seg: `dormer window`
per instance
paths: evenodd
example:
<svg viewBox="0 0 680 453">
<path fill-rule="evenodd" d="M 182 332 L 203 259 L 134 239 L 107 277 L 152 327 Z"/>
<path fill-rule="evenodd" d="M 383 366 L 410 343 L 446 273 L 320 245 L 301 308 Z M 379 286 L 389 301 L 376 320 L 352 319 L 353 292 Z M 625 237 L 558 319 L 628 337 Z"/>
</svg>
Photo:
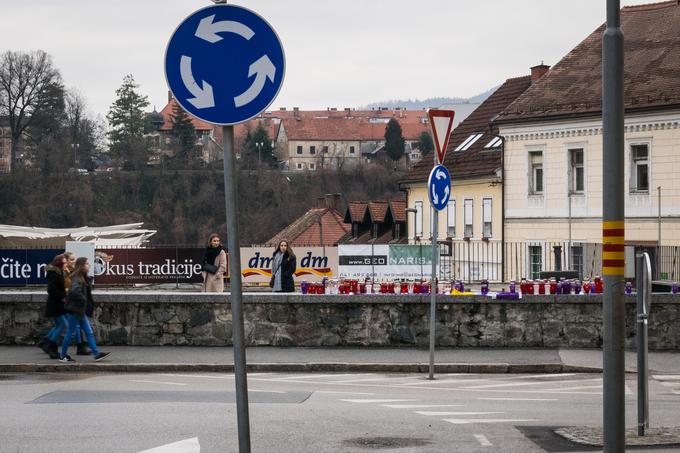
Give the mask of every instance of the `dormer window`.
<svg viewBox="0 0 680 453">
<path fill-rule="evenodd" d="M 353 239 L 357 239 L 359 235 L 359 224 L 355 223 L 353 223 L 352 226 L 352 235 Z"/>
</svg>

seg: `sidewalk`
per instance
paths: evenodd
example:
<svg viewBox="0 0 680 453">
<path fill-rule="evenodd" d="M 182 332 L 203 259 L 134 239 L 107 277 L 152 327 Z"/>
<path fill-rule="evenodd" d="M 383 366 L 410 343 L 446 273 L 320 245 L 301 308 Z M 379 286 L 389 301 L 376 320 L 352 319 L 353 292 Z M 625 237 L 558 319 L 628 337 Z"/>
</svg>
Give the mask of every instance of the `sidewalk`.
<svg viewBox="0 0 680 453">
<path fill-rule="evenodd" d="M 102 348 L 113 353 L 106 361 L 96 363 L 89 357 L 72 355 L 79 362 L 75 364 L 63 364 L 55 360 L 50 360 L 37 346 L 0 346 L 0 372 L 153 372 L 168 371 L 233 372 L 233 349 L 229 347 L 183 347 L 167 346 L 133 347 L 119 346 Z M 427 350 L 407 348 L 301 348 L 250 347 L 246 352 L 249 371 L 270 372 L 307 372 L 311 371 L 338 372 L 427 372 L 430 354 Z M 443 348 L 436 351 L 436 373 L 549 373 L 572 372 L 602 372 L 602 354 L 601 350 L 549 349 L 485 349 Z M 651 352 L 649 360 L 651 372 L 665 374 L 680 374 L 680 351 L 674 352 Z M 626 352 L 626 372 L 636 372 L 636 352 Z"/>
</svg>

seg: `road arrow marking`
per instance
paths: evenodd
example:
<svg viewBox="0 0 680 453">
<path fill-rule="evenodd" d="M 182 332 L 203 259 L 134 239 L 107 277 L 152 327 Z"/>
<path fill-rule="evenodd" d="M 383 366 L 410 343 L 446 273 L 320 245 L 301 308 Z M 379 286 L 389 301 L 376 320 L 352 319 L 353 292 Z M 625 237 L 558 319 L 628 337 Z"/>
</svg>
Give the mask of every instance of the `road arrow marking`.
<svg viewBox="0 0 680 453">
<path fill-rule="evenodd" d="M 253 30 L 240 22 L 230 21 L 224 21 L 214 22 L 215 14 L 202 19 L 199 23 L 195 36 L 211 43 L 216 43 L 224 38 L 216 33 L 225 32 L 231 32 L 239 35 L 249 41 L 254 35 Z"/>
<path fill-rule="evenodd" d="M 193 437 L 195 438 L 188 439 L 173 443 L 157 447 L 139 452 L 140 453 L 200 453 L 200 445 L 197 437 Z"/>
<path fill-rule="evenodd" d="M 250 65 L 248 77 L 256 76 L 251 86 L 243 93 L 235 97 L 234 99 L 236 107 L 241 107 L 251 102 L 260 94 L 264 87 L 267 79 L 273 82 L 277 69 L 266 54 Z"/>
<path fill-rule="evenodd" d="M 192 73 L 191 64 L 192 58 L 187 56 L 182 55 L 180 63 L 180 74 L 183 82 L 187 89 L 195 97 L 187 100 L 189 102 L 195 107 L 199 109 L 214 107 L 215 103 L 212 86 L 205 81 L 202 81 L 202 88 L 198 85 Z"/>
</svg>

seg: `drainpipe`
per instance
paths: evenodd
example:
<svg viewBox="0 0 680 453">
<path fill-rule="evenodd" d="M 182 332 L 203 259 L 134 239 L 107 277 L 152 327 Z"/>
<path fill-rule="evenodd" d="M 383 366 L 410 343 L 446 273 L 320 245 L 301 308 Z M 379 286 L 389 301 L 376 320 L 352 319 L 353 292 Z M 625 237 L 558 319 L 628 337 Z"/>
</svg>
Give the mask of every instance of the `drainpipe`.
<svg viewBox="0 0 680 453">
<path fill-rule="evenodd" d="M 501 139 L 501 223 L 502 221 L 501 228 L 501 282 L 505 283 L 505 236 L 505 192 L 504 188 L 505 170 L 504 164 L 505 144 L 505 137 L 499 136 Z"/>
</svg>

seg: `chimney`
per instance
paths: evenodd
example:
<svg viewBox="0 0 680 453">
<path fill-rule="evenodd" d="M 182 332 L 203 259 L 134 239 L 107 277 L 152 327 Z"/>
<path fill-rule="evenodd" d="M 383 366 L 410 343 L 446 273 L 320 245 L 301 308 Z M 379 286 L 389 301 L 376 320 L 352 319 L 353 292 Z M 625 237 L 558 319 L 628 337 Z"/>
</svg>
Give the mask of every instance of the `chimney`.
<svg viewBox="0 0 680 453">
<path fill-rule="evenodd" d="M 299 108 L 297 107 L 293 107 L 294 117 L 297 118 L 299 117 Z"/>
<path fill-rule="evenodd" d="M 322 196 L 317 198 L 317 208 L 326 208 L 326 197 Z"/>
<path fill-rule="evenodd" d="M 172 101 L 173 97 L 172 93 L 169 89 L 168 91 L 168 103 Z"/>
<path fill-rule="evenodd" d="M 325 205 L 324 207 L 330 210 L 335 210 L 337 209 L 341 194 L 337 193 L 333 193 L 331 194 L 325 194 Z"/>
<path fill-rule="evenodd" d="M 530 68 L 531 70 L 531 80 L 533 84 L 537 81 L 550 70 L 550 66 L 546 65 L 542 62 L 541 64 Z"/>
</svg>

